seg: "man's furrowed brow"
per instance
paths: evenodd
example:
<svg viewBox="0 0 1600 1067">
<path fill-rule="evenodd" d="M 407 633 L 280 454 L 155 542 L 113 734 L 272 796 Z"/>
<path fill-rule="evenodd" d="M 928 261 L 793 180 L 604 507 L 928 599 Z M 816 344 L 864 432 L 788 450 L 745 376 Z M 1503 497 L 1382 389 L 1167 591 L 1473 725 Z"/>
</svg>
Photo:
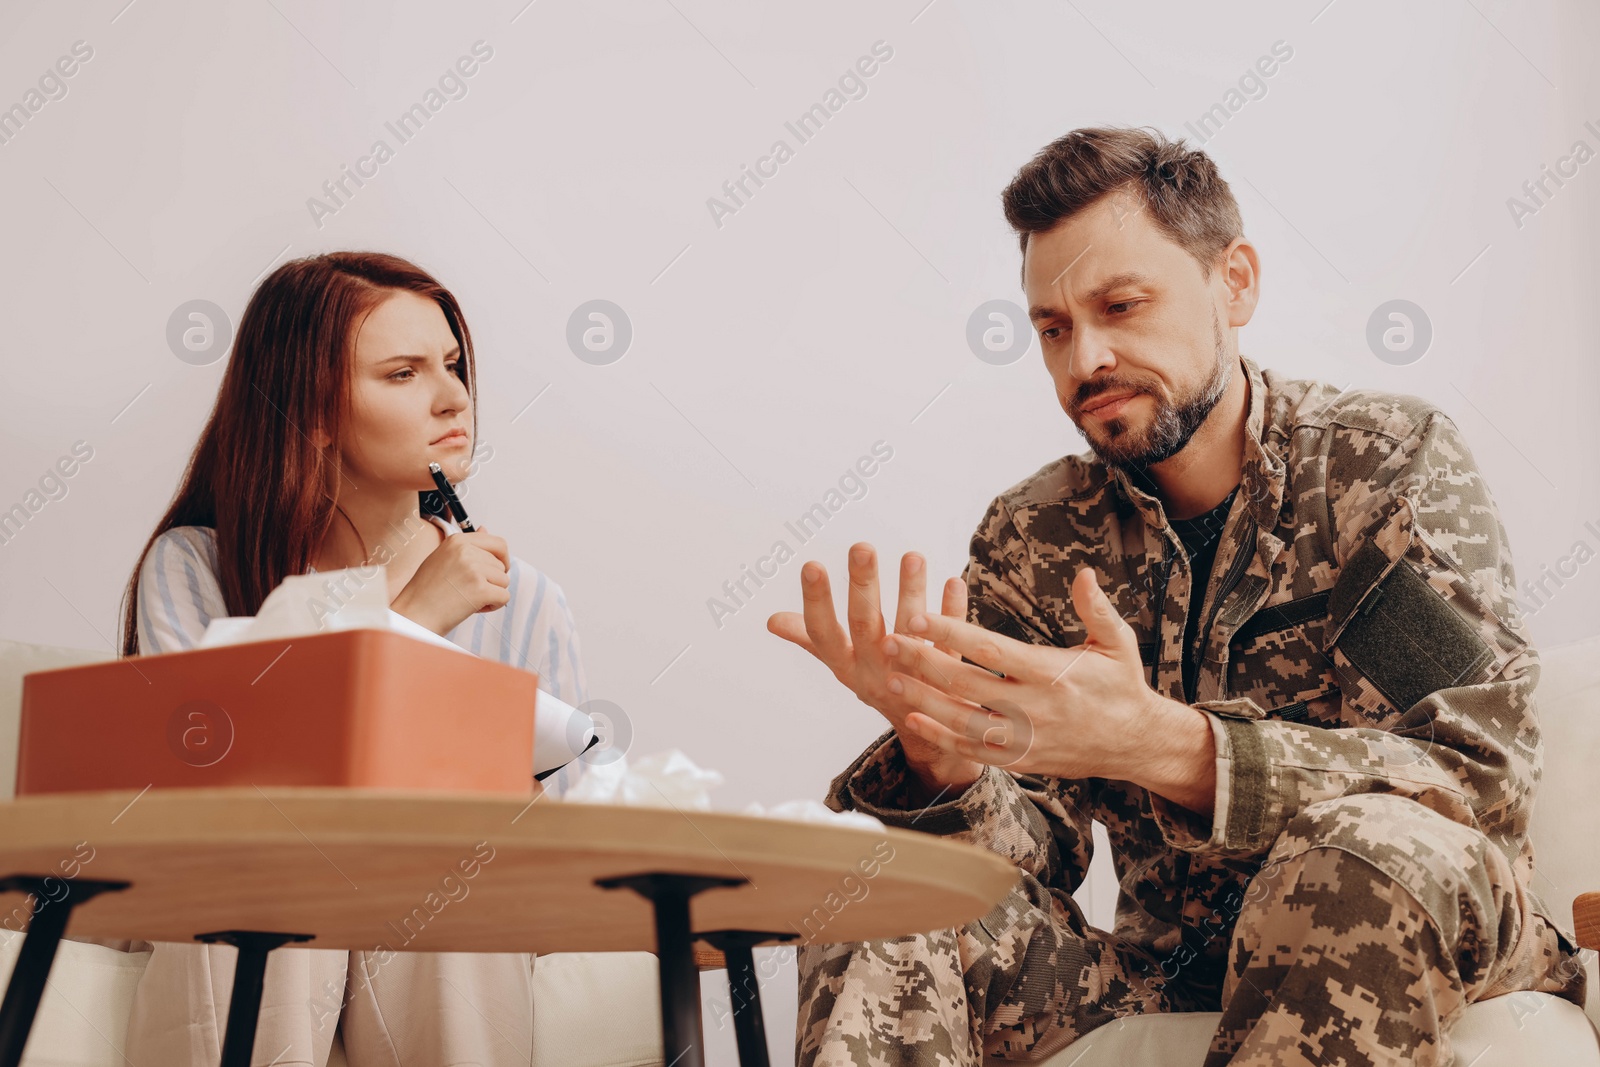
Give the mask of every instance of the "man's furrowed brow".
<svg viewBox="0 0 1600 1067">
<path fill-rule="evenodd" d="M 1084 295 L 1084 302 L 1090 303 L 1100 300 L 1119 288 L 1153 285 L 1153 280 L 1140 272 L 1131 270 L 1117 273 L 1099 284 Z"/>
<path fill-rule="evenodd" d="M 1137 271 L 1124 271 L 1116 274 L 1098 284 L 1083 296 L 1083 303 L 1093 303 L 1102 299 L 1116 290 L 1127 287 L 1149 286 L 1153 284 L 1153 279 Z M 1047 304 L 1033 304 L 1029 310 L 1029 318 L 1034 321 L 1055 317 L 1067 317 L 1064 311 Z"/>
</svg>

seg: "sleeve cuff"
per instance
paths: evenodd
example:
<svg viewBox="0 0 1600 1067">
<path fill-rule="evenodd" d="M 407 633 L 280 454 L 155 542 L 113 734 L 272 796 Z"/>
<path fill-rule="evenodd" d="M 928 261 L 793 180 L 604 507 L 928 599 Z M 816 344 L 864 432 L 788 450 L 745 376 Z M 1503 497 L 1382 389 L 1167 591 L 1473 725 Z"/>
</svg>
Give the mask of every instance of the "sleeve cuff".
<svg viewBox="0 0 1600 1067">
<path fill-rule="evenodd" d="M 1208 717 L 1215 745 L 1216 790 L 1211 818 L 1151 793 L 1152 815 L 1166 842 L 1174 848 L 1191 853 L 1248 856 L 1266 852 L 1277 834 L 1277 820 L 1270 818 L 1275 801 L 1271 793 L 1272 775 L 1258 720 L 1263 711 L 1246 698 L 1198 703 L 1194 707 Z"/>
<path fill-rule="evenodd" d="M 1050 868 L 1053 840 L 1044 816 L 1013 775 L 998 766 L 988 765 L 981 776 L 958 793 L 953 789 L 933 798 L 930 804 L 916 804 L 921 788 L 905 759 L 898 736 L 892 728 L 871 744 L 832 784 L 826 802 L 834 811 L 857 810 L 877 817 L 888 826 L 936 834 L 982 847 L 1006 858 L 1033 874 Z"/>
<path fill-rule="evenodd" d="M 958 795 L 948 791 L 924 806 L 915 803 L 921 787 L 907 763 L 897 733 L 891 728 L 869 745 L 855 761 L 833 780 L 826 804 L 835 811 L 857 810 L 877 817 L 887 825 L 943 835 L 961 833 L 971 828 L 962 804 L 963 798 L 983 786 L 988 773 Z"/>
</svg>

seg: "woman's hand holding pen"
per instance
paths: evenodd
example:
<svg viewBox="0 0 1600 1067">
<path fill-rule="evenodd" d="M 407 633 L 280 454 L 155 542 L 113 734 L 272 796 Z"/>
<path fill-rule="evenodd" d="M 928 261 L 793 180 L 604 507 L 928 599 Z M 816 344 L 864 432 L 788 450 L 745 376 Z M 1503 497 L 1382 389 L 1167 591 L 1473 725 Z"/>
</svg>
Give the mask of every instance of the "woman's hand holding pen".
<svg viewBox="0 0 1600 1067">
<path fill-rule="evenodd" d="M 503 607 L 509 602 L 509 549 L 504 539 L 486 532 L 481 527 L 472 532 L 451 534 L 423 561 L 408 583 L 391 603 L 391 609 L 444 636 L 473 614 Z"/>
</svg>

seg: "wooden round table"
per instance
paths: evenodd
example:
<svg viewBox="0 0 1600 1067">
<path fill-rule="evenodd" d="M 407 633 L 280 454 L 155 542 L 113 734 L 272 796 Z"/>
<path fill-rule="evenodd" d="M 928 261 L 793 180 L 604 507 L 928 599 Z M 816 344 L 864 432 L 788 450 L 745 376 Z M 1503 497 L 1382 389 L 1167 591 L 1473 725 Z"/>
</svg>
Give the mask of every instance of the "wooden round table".
<svg viewBox="0 0 1600 1067">
<path fill-rule="evenodd" d="M 660 962 L 663 1045 L 667 1063 L 695 1067 L 703 1062 L 695 939 L 725 951 L 731 969 L 750 967 L 750 946 L 787 940 L 839 942 L 883 938 L 962 925 L 985 914 L 1015 884 L 1017 868 L 989 851 L 910 830 L 875 830 L 684 809 L 584 804 L 482 794 L 270 787 L 175 789 L 28 796 L 0 804 L 0 892 L 34 893 L 36 908 L 0 1011 L 0 1067 L 16 1067 L 67 918 L 74 936 L 176 942 L 198 939 L 234 943 L 240 950 L 222 1059 L 224 1067 L 249 1062 L 268 951 L 286 942 L 326 948 L 504 952 L 653 951 Z M 758 1004 L 736 1020 L 741 1059 L 766 1054 Z"/>
</svg>

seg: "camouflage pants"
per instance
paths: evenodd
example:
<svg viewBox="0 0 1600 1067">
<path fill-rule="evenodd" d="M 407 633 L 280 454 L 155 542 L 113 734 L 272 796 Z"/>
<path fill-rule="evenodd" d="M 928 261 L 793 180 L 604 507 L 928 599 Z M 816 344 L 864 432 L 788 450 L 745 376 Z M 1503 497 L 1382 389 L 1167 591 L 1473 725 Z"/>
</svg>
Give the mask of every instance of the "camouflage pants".
<svg viewBox="0 0 1600 1067">
<path fill-rule="evenodd" d="M 1519 990 L 1552 992 L 1582 1004 L 1585 976 L 1572 949 L 1530 905 L 1505 856 L 1480 833 L 1399 796 L 1360 795 L 1312 804 L 1291 821 L 1249 884 L 1232 929 L 1220 999 L 1159 978 L 1152 952 L 1124 937 L 1089 927 L 1068 893 L 1046 889 L 1029 875 L 987 916 L 964 927 L 880 941 L 805 945 L 800 950 L 797 1067 L 970 1067 L 1001 1059 L 1036 1063 L 1106 1022 L 1128 1015 L 1173 1011 L 1222 1011 L 1205 1066 L 1276 1064 L 1450 1064 L 1448 1029 L 1468 1003 Z"/>
</svg>

